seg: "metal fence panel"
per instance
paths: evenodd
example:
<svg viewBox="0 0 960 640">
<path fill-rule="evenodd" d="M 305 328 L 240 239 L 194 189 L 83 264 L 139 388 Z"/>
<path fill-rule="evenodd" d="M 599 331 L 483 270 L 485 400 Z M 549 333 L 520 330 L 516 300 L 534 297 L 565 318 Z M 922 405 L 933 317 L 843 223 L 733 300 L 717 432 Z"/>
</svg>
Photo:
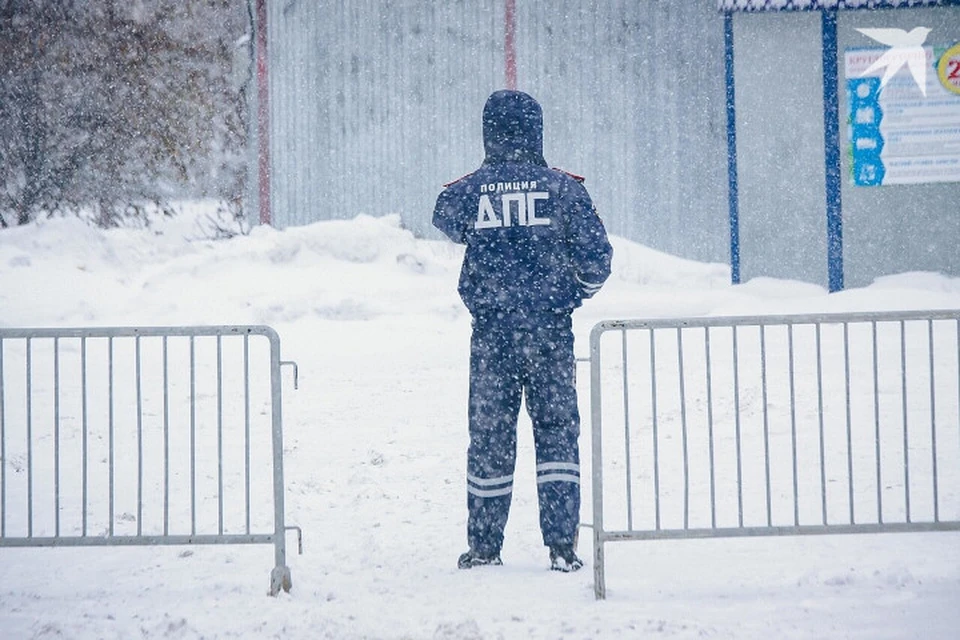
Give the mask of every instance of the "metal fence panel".
<svg viewBox="0 0 960 640">
<path fill-rule="evenodd" d="M 503 0 L 437 2 L 430 0 L 352 0 L 348 2 L 267 2 L 272 223 L 279 228 L 333 219 L 400 214 L 404 226 L 419 235 L 437 237 L 430 215 L 443 184 L 478 168 L 484 157 L 480 115 L 489 93 L 505 87 L 505 4 Z M 726 260 L 725 237 L 711 231 L 725 226 L 725 147 L 723 131 L 723 28 L 713 4 L 684 0 L 610 3 L 600 0 L 527 0 L 515 3 L 517 88 L 536 96 L 544 108 L 544 155 L 551 164 L 586 176 L 589 190 L 610 232 L 697 260 Z"/>
<path fill-rule="evenodd" d="M 911 312 L 609 321 L 598 323 L 591 334 L 591 393 L 595 583 L 597 598 L 605 597 L 604 542 L 621 540 L 911 531 L 960 530 L 960 311 Z"/>
<path fill-rule="evenodd" d="M 145 327 L 56 329 L 0 328 L 0 547 L 228 544 L 274 544 L 275 554 L 270 593 L 291 587 L 290 571 L 286 565 L 279 337 L 272 328 L 260 326 L 213 326 L 209 327 Z"/>
</svg>

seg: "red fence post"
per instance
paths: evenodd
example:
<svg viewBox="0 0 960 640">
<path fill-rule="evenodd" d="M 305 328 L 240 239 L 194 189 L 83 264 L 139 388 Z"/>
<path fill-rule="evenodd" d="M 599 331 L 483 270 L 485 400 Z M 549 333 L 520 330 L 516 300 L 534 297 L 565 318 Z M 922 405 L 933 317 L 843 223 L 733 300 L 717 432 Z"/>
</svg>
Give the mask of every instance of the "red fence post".
<svg viewBox="0 0 960 640">
<path fill-rule="evenodd" d="M 516 10 L 515 0 L 505 0 L 505 71 L 507 88 L 511 90 L 516 90 L 517 82 L 516 55 L 515 44 L 515 18 Z"/>
</svg>

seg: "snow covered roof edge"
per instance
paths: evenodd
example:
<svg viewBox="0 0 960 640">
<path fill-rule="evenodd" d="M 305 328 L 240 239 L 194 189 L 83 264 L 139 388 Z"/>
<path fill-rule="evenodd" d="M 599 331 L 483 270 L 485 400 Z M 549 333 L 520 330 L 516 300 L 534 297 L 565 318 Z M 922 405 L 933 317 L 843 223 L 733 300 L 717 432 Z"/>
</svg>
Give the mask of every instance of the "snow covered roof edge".
<svg viewBox="0 0 960 640">
<path fill-rule="evenodd" d="M 718 0 L 718 9 L 723 12 L 740 11 L 752 12 L 775 11 L 797 11 L 831 9 L 871 9 L 904 8 L 927 6 L 960 6 L 960 0 Z"/>
</svg>

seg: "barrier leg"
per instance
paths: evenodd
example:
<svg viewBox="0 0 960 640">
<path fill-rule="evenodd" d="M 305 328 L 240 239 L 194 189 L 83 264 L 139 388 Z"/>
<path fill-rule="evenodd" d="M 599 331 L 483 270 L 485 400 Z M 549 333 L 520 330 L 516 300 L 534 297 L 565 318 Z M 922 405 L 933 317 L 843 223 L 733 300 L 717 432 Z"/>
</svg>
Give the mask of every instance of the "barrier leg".
<svg viewBox="0 0 960 640">
<path fill-rule="evenodd" d="M 605 599 L 606 595 L 605 583 L 604 556 L 603 542 L 601 541 L 599 533 L 594 529 L 594 581 L 595 599 L 600 600 Z"/>
<path fill-rule="evenodd" d="M 290 569 L 286 566 L 278 565 L 271 571 L 270 582 L 270 587 L 269 596 L 277 596 L 281 589 L 286 592 L 290 591 L 292 587 L 292 579 Z"/>
</svg>

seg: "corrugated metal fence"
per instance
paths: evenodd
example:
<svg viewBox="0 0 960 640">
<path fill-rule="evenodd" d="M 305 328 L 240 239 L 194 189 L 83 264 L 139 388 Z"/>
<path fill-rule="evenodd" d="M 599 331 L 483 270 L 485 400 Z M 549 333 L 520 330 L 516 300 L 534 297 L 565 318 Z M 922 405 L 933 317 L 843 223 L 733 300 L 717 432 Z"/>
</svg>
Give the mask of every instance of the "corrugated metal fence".
<svg viewBox="0 0 960 640">
<path fill-rule="evenodd" d="M 430 216 L 441 185 L 477 168 L 483 157 L 480 116 L 486 96 L 505 85 L 504 0 L 435 2 L 424 0 L 340 0 L 323 2 L 268 2 L 268 31 L 273 213 L 275 226 L 299 225 L 327 219 L 398 213 L 413 232 L 431 235 Z M 545 154 L 549 163 L 586 176 L 587 184 L 610 231 L 678 255 L 712 261 L 727 260 L 722 21 L 712 0 L 688 2 L 569 0 L 526 0 L 516 3 L 516 64 L 519 88 L 534 95 L 545 107 Z"/>
</svg>

